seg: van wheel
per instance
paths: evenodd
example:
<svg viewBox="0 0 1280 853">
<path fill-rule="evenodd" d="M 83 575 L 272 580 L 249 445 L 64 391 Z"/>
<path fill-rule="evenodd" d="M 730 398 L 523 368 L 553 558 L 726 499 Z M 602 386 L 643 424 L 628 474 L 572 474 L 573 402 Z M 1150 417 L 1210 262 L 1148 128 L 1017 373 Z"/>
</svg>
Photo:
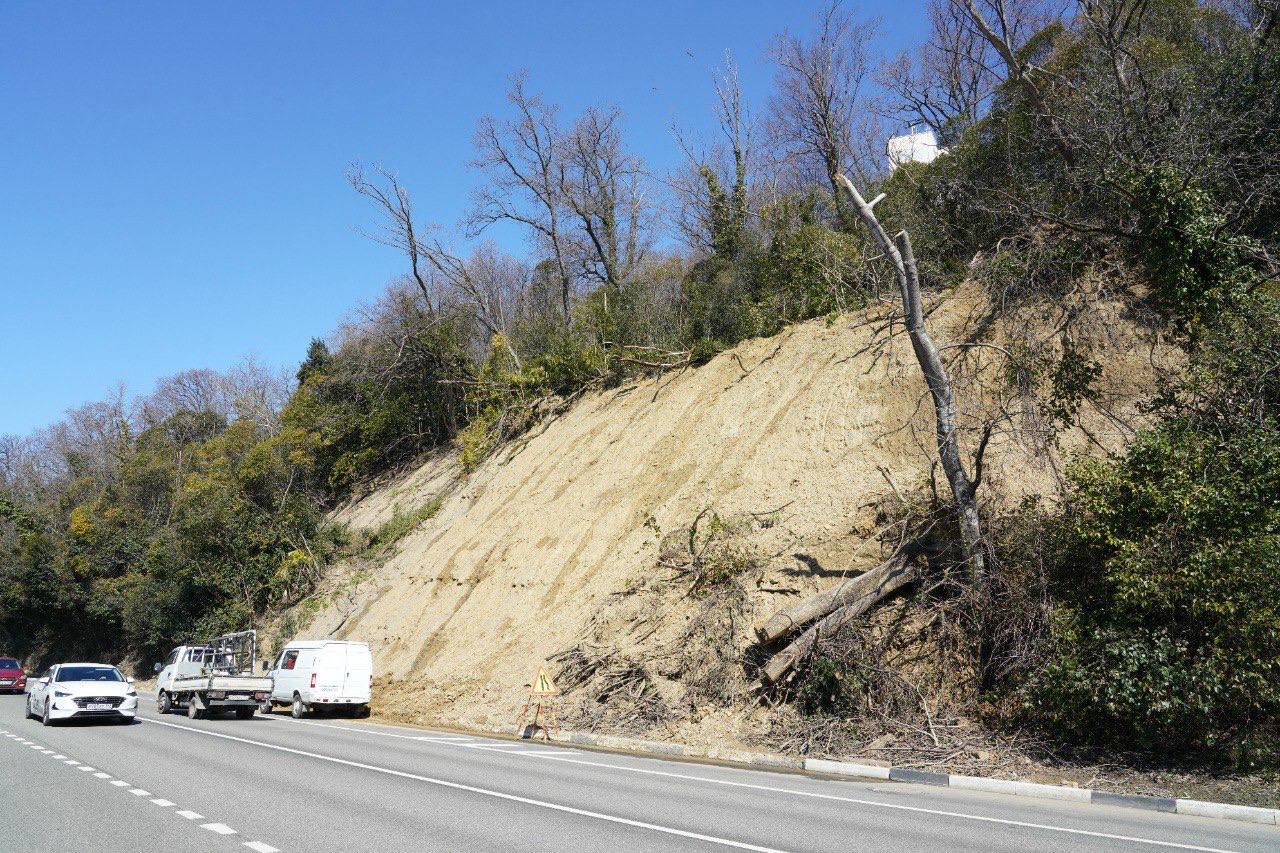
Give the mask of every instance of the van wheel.
<svg viewBox="0 0 1280 853">
<path fill-rule="evenodd" d="M 168 692 L 163 690 L 159 692 L 157 699 L 157 709 L 159 714 L 164 715 L 170 713 L 173 709 L 172 699 Z"/>
<path fill-rule="evenodd" d="M 309 710 L 298 695 L 295 695 L 291 708 L 291 716 L 295 719 L 301 719 L 308 715 Z"/>
<path fill-rule="evenodd" d="M 202 719 L 205 714 L 197 706 L 194 697 L 188 702 L 187 709 L 187 714 L 188 718 L 193 720 Z"/>
</svg>

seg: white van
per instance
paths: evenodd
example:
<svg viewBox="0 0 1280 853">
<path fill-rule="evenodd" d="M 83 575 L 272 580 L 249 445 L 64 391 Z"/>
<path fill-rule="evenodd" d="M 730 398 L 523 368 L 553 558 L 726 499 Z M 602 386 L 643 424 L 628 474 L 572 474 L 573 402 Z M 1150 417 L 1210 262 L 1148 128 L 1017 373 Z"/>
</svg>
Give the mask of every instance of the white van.
<svg viewBox="0 0 1280 853">
<path fill-rule="evenodd" d="M 316 710 L 331 709 L 364 717 L 368 716 L 371 693 L 372 661 L 368 644 L 362 642 L 302 640 L 288 643 L 268 673 L 275 680 L 271 697 L 261 703 L 261 713 L 271 713 L 276 705 L 290 705 L 292 717 L 301 718 Z"/>
</svg>

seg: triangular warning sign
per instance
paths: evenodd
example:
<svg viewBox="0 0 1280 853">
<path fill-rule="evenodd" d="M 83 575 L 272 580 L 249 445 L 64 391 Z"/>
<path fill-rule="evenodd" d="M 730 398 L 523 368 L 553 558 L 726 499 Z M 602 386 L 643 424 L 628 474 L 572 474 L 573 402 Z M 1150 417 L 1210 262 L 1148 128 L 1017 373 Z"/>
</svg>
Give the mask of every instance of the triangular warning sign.
<svg viewBox="0 0 1280 853">
<path fill-rule="evenodd" d="M 536 696 L 549 696 L 558 695 L 559 691 L 554 684 L 544 666 L 540 666 L 536 675 L 533 681 L 530 693 Z"/>
</svg>

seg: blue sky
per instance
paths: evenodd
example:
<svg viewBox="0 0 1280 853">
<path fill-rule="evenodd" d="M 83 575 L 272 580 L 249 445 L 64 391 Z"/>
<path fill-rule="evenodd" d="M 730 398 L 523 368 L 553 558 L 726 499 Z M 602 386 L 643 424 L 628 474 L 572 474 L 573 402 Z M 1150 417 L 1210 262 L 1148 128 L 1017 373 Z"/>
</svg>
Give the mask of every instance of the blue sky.
<svg viewBox="0 0 1280 853">
<path fill-rule="evenodd" d="M 476 120 L 485 113 L 501 112 L 510 74 L 528 68 L 531 85 L 571 113 L 590 103 L 614 103 L 625 112 L 628 142 L 658 172 L 678 157 L 669 129 L 673 121 L 696 130 L 705 125 L 711 102 L 710 75 L 727 48 L 739 59 L 748 96 L 761 105 L 772 77 L 763 55 L 773 32 L 808 29 L 819 3 L 813 2 L 409 2 L 46 3 L 9 0 L 0 7 L 0 188 L 0 433 L 25 433 L 53 421 L 67 408 L 100 397 L 119 383 L 144 393 L 162 376 L 193 367 L 226 368 L 250 354 L 273 366 L 295 366 L 312 337 L 326 335 L 359 304 L 372 300 L 403 267 L 395 253 L 359 235 L 371 212 L 344 182 L 350 162 L 383 163 L 400 172 L 423 219 L 449 225 L 462 217 L 478 175 L 467 167 Z M 860 11 L 882 18 L 883 48 L 893 53 L 923 37 L 923 5 L 866 3 Z"/>
</svg>

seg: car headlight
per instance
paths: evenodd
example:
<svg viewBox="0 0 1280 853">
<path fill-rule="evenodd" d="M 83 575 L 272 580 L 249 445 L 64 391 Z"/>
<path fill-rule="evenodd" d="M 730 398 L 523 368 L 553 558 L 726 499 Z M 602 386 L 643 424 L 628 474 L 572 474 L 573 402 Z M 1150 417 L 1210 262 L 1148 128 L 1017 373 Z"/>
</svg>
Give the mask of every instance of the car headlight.
<svg viewBox="0 0 1280 853">
<path fill-rule="evenodd" d="M 72 696 L 71 692 L 58 689 L 54 689 L 54 696 L 57 697 L 64 698 Z"/>
<path fill-rule="evenodd" d="M 129 697 L 137 698 L 138 694 L 136 690 L 129 690 L 125 695 Z"/>
</svg>

